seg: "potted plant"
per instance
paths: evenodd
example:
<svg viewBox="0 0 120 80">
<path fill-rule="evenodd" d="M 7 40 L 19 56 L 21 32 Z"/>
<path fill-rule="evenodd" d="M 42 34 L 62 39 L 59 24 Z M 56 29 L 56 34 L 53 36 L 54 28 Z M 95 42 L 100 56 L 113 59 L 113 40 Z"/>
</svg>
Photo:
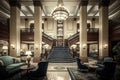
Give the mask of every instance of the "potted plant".
<svg viewBox="0 0 120 80">
<path fill-rule="evenodd" d="M 112 51 L 113 49 L 114 56 L 116 61 L 120 64 L 120 42 L 119 42 L 113 47 Z"/>
</svg>

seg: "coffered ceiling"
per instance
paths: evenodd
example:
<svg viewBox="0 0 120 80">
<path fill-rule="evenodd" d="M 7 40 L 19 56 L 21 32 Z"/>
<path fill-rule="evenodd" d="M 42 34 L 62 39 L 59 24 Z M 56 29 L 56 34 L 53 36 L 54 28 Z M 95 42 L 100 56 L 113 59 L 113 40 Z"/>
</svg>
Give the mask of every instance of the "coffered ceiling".
<svg viewBox="0 0 120 80">
<path fill-rule="evenodd" d="M 33 18 L 34 14 L 34 9 L 33 0 L 16 0 L 20 2 L 21 6 L 20 12 L 20 16 L 24 18 Z M 69 16 L 72 17 L 79 18 L 80 8 L 80 0 L 63 0 L 64 5 L 68 10 L 70 14 Z M 110 0 L 109 11 L 109 19 L 113 20 L 119 23 L 120 23 L 120 0 Z M 57 5 L 57 1 L 59 0 L 37 0 L 41 2 L 42 10 L 42 15 L 44 18 L 51 17 L 51 14 L 54 9 Z M 8 2 L 10 1 L 8 0 L 0 0 L 0 21 L 4 23 L 5 23 L 8 18 L 10 18 L 10 6 Z M 99 16 L 99 12 L 98 9 L 99 11 L 98 5 L 101 0 L 88 0 L 88 4 L 87 9 L 88 17 L 94 18 L 92 17 L 97 17 Z"/>
</svg>

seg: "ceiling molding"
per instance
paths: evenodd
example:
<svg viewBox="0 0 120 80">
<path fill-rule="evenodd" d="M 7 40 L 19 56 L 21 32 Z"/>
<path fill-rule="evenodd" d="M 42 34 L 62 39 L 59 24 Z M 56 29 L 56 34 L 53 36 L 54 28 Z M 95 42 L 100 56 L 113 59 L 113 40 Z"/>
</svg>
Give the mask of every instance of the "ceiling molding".
<svg viewBox="0 0 120 80">
<path fill-rule="evenodd" d="M 37 0 L 33 0 L 34 7 L 35 6 L 40 6 L 45 16 L 47 16 L 42 4 L 40 0 L 39 1 Z"/>
<path fill-rule="evenodd" d="M 29 6 L 25 6 L 26 8 L 30 13 L 30 14 L 34 15 L 34 13 L 30 8 Z"/>
<path fill-rule="evenodd" d="M 94 9 L 95 5 L 94 5 L 88 10 L 87 14 L 91 14 L 89 13 Z"/>
<path fill-rule="evenodd" d="M 81 2 L 79 0 L 79 4 L 76 9 L 74 16 L 76 18 L 80 8 Z"/>
</svg>

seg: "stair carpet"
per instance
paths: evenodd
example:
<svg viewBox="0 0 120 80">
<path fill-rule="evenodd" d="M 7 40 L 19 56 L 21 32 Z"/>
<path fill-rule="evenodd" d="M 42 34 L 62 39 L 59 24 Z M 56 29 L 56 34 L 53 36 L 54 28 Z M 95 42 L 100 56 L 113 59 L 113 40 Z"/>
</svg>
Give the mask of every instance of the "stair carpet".
<svg viewBox="0 0 120 80">
<path fill-rule="evenodd" d="M 48 55 L 48 60 L 49 62 L 58 63 L 60 62 L 61 63 L 74 62 L 76 60 L 70 55 L 69 50 L 69 48 L 65 46 L 65 47 L 58 46 L 60 47 L 56 46 L 54 47 L 53 48 L 49 56 Z"/>
</svg>

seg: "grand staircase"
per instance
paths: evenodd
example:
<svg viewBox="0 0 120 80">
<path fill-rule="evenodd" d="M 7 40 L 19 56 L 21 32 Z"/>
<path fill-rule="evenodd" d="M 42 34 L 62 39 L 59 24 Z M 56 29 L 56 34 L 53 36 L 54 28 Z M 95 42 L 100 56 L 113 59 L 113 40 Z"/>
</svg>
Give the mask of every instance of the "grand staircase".
<svg viewBox="0 0 120 80">
<path fill-rule="evenodd" d="M 69 48 L 67 47 L 63 47 L 59 46 L 59 47 L 56 46 L 55 48 L 54 46 L 49 56 L 48 57 L 48 61 L 54 63 L 67 63 L 74 62 L 76 60 L 70 55 L 69 50 Z"/>
</svg>

